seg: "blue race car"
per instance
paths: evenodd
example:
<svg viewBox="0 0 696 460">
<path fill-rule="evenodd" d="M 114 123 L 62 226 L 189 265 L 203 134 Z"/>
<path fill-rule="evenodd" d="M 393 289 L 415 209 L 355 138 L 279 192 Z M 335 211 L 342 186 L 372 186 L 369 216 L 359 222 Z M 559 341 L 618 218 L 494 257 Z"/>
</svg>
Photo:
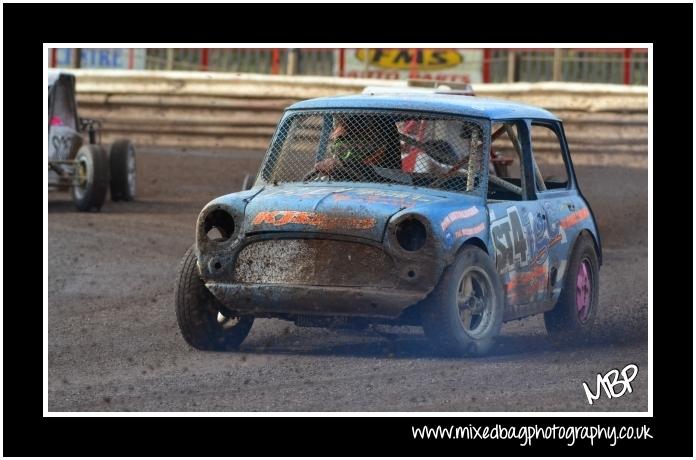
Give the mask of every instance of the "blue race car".
<svg viewBox="0 0 696 460">
<path fill-rule="evenodd" d="M 365 328 L 371 324 L 420 325 L 434 345 L 445 354 L 478 355 L 490 350 L 503 322 L 543 313 L 548 333 L 559 341 L 579 341 L 586 337 L 597 315 L 601 242 L 592 211 L 578 187 L 561 121 L 547 110 L 510 102 L 437 91 L 404 93 L 371 91 L 358 95 L 312 99 L 291 105 L 282 116 L 252 189 L 216 198 L 204 207 L 197 220 L 196 241 L 183 258 L 177 287 L 176 314 L 183 337 L 197 349 L 234 349 L 242 343 L 256 318 L 282 318 L 303 326 Z"/>
</svg>

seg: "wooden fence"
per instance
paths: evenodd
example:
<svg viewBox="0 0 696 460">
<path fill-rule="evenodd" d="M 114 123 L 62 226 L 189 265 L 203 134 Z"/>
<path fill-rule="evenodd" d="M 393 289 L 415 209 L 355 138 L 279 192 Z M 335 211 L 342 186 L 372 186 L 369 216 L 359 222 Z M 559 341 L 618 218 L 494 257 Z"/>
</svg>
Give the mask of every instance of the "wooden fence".
<svg viewBox="0 0 696 460">
<path fill-rule="evenodd" d="M 402 81 L 343 79 L 331 77 L 296 77 L 226 73 L 76 70 L 80 116 L 100 119 L 103 123 L 105 143 L 117 137 L 129 137 L 138 145 L 178 146 L 212 148 L 265 149 L 284 108 L 301 99 L 359 92 L 366 86 L 382 85 L 397 86 L 407 84 Z M 573 153 L 647 153 L 648 87 L 552 82 L 543 83 L 480 84 L 473 87 L 477 95 L 513 100 L 547 108 L 563 119 Z"/>
</svg>

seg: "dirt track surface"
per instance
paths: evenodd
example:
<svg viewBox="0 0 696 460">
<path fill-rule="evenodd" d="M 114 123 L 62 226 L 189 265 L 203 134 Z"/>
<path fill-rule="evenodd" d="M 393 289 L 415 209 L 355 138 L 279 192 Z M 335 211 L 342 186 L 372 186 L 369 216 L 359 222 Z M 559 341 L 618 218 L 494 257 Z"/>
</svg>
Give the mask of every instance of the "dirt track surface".
<svg viewBox="0 0 696 460">
<path fill-rule="evenodd" d="M 575 166 L 579 181 L 597 216 L 604 246 L 598 326 L 592 344 L 558 349 L 548 342 L 541 315 L 504 325 L 498 346 L 489 357 L 473 359 L 453 359 L 438 357 L 417 330 L 390 340 L 371 332 L 352 332 L 298 327 L 286 321 L 258 319 L 239 352 L 200 352 L 189 347 L 179 333 L 174 312 L 174 286 L 179 260 L 193 241 L 195 217 L 204 204 L 218 195 L 239 190 L 244 173 L 256 171 L 261 158 L 260 152 L 167 151 L 141 148 L 138 160 L 139 200 L 132 203 L 106 203 L 101 213 L 77 214 L 68 194 L 50 192 L 48 212 L 49 411 L 596 411 L 647 411 L 648 380 L 647 343 L 647 170 L 641 167 Z M 604 394 L 590 407 L 581 384 L 589 381 L 593 390 L 597 374 L 623 368 L 631 362 L 640 368 L 631 393 L 611 400 Z"/>
</svg>

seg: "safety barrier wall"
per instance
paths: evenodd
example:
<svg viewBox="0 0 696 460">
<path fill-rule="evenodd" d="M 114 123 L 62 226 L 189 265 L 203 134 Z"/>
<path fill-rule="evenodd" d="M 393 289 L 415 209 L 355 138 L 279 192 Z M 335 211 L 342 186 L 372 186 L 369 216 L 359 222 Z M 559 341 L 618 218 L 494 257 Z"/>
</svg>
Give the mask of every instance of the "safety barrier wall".
<svg viewBox="0 0 696 460">
<path fill-rule="evenodd" d="M 117 137 L 127 137 L 142 145 L 226 148 L 265 149 L 284 108 L 301 99 L 360 92 L 367 86 L 407 86 L 405 81 L 372 80 L 325 77 L 296 77 L 228 73 L 76 70 L 79 116 L 100 119 L 103 124 L 104 141 L 108 142 Z M 547 108 L 564 120 L 566 132 L 573 152 L 607 154 L 619 153 L 642 154 L 647 153 L 647 128 L 648 88 L 639 86 L 549 82 L 542 83 L 480 84 L 474 86 L 476 95 L 513 100 Z"/>
<path fill-rule="evenodd" d="M 644 48 L 496 48 L 470 49 L 420 48 L 235 48 L 80 48 L 79 63 L 74 48 L 50 49 L 50 67 L 93 68 L 117 68 L 157 70 L 197 70 L 209 72 L 237 72 L 281 75 L 315 75 L 398 79 L 402 77 L 444 79 L 450 81 L 470 81 L 487 83 L 514 82 L 563 81 L 644 85 L 648 82 L 648 50 Z"/>
</svg>

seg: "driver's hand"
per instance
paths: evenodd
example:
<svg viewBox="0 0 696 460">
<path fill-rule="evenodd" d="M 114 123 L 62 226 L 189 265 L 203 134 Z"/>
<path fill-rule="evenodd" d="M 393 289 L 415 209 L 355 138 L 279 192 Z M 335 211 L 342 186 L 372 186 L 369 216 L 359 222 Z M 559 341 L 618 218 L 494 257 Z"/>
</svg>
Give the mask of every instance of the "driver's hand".
<svg viewBox="0 0 696 460">
<path fill-rule="evenodd" d="M 315 165 L 315 170 L 321 172 L 325 173 L 329 173 L 340 166 L 341 162 L 335 158 L 329 158 L 318 162 Z"/>
</svg>

